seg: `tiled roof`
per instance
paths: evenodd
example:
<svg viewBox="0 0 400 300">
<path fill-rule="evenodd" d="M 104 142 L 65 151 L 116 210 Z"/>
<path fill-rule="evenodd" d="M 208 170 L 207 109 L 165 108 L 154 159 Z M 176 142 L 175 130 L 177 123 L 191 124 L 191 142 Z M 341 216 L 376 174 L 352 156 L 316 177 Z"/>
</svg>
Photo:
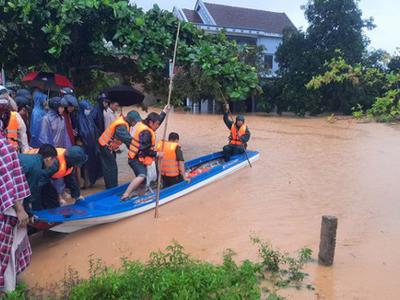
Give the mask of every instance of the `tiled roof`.
<svg viewBox="0 0 400 300">
<path fill-rule="evenodd" d="M 187 9 L 182 9 L 182 10 L 184 13 L 189 22 L 193 23 L 197 23 L 202 24 L 203 22 L 197 12 L 193 10 Z"/>
<path fill-rule="evenodd" d="M 288 27 L 296 28 L 285 13 L 279 13 L 267 11 L 245 8 L 209 3 L 204 3 L 213 18 L 218 26 L 240 28 L 256 29 L 272 33 L 282 34 L 284 29 Z"/>
</svg>

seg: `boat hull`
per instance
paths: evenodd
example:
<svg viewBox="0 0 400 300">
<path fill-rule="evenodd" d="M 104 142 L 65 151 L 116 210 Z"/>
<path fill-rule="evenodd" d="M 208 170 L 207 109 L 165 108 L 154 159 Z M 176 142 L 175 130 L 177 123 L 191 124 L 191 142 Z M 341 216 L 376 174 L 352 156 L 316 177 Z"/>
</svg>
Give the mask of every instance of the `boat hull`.
<svg viewBox="0 0 400 300">
<path fill-rule="evenodd" d="M 110 223 L 142 213 L 151 210 L 155 207 L 155 192 L 132 200 L 131 207 L 119 212 L 115 212 L 98 216 L 80 217 L 75 217 L 75 220 L 66 220 L 63 222 L 59 220 L 46 219 L 46 213 L 39 215 L 40 221 L 53 226 L 50 230 L 63 233 L 71 233 L 86 228 L 102 224 Z M 167 189 L 161 191 L 159 205 L 161 206 L 185 195 L 213 182 L 219 180 L 240 169 L 248 166 L 248 162 L 244 155 L 238 155 L 233 157 L 230 161 L 221 165 L 221 169 L 213 174 L 212 170 L 203 174 L 198 180 L 193 179 L 191 183 L 183 182 Z M 249 160 L 253 162 L 259 159 L 259 152 L 248 151 Z M 79 212 L 80 207 L 85 207 L 84 202 L 69 206 L 73 212 Z M 122 189 L 120 188 L 114 192 L 117 194 Z M 219 156 L 222 154 L 212 154 Z M 62 207 L 58 209 L 62 212 Z M 125 185 L 121 187 L 125 189 Z M 91 207 L 88 203 L 87 207 Z M 47 211 L 51 213 L 52 210 Z M 140 204 L 137 204 L 138 200 Z"/>
</svg>

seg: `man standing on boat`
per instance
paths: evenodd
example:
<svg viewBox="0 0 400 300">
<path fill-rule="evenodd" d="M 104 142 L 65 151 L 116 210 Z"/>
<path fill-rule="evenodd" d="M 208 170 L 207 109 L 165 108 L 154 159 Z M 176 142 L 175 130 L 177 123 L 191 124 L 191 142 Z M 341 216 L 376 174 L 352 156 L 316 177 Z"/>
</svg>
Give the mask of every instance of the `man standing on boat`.
<svg viewBox="0 0 400 300">
<path fill-rule="evenodd" d="M 151 165 L 156 157 L 162 157 L 163 153 L 156 151 L 156 137 L 155 132 L 162 123 L 166 115 L 170 108 L 169 108 L 168 104 L 160 114 L 153 112 L 148 115 L 146 119 L 138 124 L 134 135 L 131 141 L 128 152 L 128 163 L 133 170 L 136 177 L 131 182 L 121 198 L 121 200 L 125 200 L 129 199 L 131 193 L 139 187 L 145 180 L 147 176 L 147 167 Z"/>
<path fill-rule="evenodd" d="M 168 137 L 168 141 L 164 141 L 164 145 L 163 147 L 164 151 L 164 156 L 161 160 L 161 165 L 160 170 L 162 178 L 163 187 L 168 187 L 176 184 L 185 180 L 189 180 L 186 174 L 183 155 L 181 148 L 179 144 L 179 135 L 175 132 L 171 132 Z M 163 141 L 160 141 L 157 146 L 157 150 L 161 152 L 162 146 Z"/>
<path fill-rule="evenodd" d="M 128 113 L 126 117 L 121 116 L 112 122 L 105 130 L 99 138 L 98 141 L 100 145 L 100 158 L 106 189 L 112 188 L 118 185 L 118 168 L 116 160 L 116 152 L 123 143 L 129 147 L 131 143 L 132 138 L 129 132 L 130 128 L 136 125 L 136 123 L 142 120 L 140 115 L 137 111 L 133 110 Z"/>
<path fill-rule="evenodd" d="M 223 149 L 224 161 L 229 161 L 231 156 L 234 155 L 244 153 L 246 148 L 247 148 L 247 144 L 250 138 L 250 131 L 245 123 L 245 119 L 243 115 L 238 115 L 235 122 L 229 118 L 229 104 L 225 104 L 225 111 L 223 117 L 224 122 L 230 131 L 229 144 L 224 146 Z"/>
</svg>

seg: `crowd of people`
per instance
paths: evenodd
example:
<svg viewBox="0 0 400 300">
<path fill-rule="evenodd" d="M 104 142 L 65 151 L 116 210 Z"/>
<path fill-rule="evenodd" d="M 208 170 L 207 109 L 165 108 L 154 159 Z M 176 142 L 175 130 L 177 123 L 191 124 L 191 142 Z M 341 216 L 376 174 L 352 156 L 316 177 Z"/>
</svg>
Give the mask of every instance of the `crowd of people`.
<svg viewBox="0 0 400 300">
<path fill-rule="evenodd" d="M 0 252 L 0 291 L 8 291 L 14 289 L 16 275 L 27 267 L 30 261 L 31 251 L 27 234 L 26 225 L 34 220 L 34 211 L 58 207 L 81 199 L 81 189 L 93 185 L 100 177 L 104 178 L 105 188 L 110 189 L 118 186 L 118 167 L 116 158 L 122 144 L 126 144 L 128 165 L 133 169 L 134 177 L 121 197 L 121 201 L 125 201 L 134 195 L 143 194 L 150 183 L 148 172 L 149 168 L 155 168 L 155 159 L 160 159 L 159 173 L 162 179 L 163 187 L 169 187 L 189 178 L 185 169 L 183 153 L 179 141 L 179 134 L 175 132 L 170 133 L 167 141 L 156 142 L 156 132 L 164 120 L 171 107 L 166 106 L 160 114 L 151 111 L 144 120 L 136 110 L 131 110 L 125 116 L 121 112 L 118 102 L 108 99 L 104 93 L 100 94 L 94 107 L 88 100 L 78 101 L 72 89 L 62 88 L 50 97 L 38 88 L 31 91 L 24 89 L 11 91 L 0 85 L 0 209 Z M 223 150 L 225 161 L 229 160 L 231 155 L 243 153 L 250 137 L 250 133 L 243 116 L 238 116 L 235 122 L 228 118 L 228 106 L 223 119 L 230 132 L 229 143 Z"/>
</svg>

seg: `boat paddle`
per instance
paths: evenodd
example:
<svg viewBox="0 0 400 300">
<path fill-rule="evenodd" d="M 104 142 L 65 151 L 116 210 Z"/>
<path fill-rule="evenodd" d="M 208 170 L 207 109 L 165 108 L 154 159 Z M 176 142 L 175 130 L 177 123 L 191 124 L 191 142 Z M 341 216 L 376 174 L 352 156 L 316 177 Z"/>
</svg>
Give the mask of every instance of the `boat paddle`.
<svg viewBox="0 0 400 300">
<path fill-rule="evenodd" d="M 167 106 L 170 107 L 170 103 L 173 85 L 174 70 L 175 66 L 177 47 L 179 38 L 180 26 L 180 22 L 178 22 L 178 26 L 177 30 L 175 43 L 173 56 L 172 69 L 170 76 L 169 87 L 168 97 L 167 102 Z M 156 198 L 155 213 L 154 217 L 158 219 L 158 209 L 160 196 L 161 180 L 161 159 L 159 158 L 157 163 L 158 167 L 157 183 Z M 163 133 L 163 137 L 161 141 L 161 152 L 163 152 L 165 143 L 164 142 L 166 138 L 167 129 L 168 123 L 169 110 L 167 110 L 165 120 L 165 124 Z"/>
</svg>

